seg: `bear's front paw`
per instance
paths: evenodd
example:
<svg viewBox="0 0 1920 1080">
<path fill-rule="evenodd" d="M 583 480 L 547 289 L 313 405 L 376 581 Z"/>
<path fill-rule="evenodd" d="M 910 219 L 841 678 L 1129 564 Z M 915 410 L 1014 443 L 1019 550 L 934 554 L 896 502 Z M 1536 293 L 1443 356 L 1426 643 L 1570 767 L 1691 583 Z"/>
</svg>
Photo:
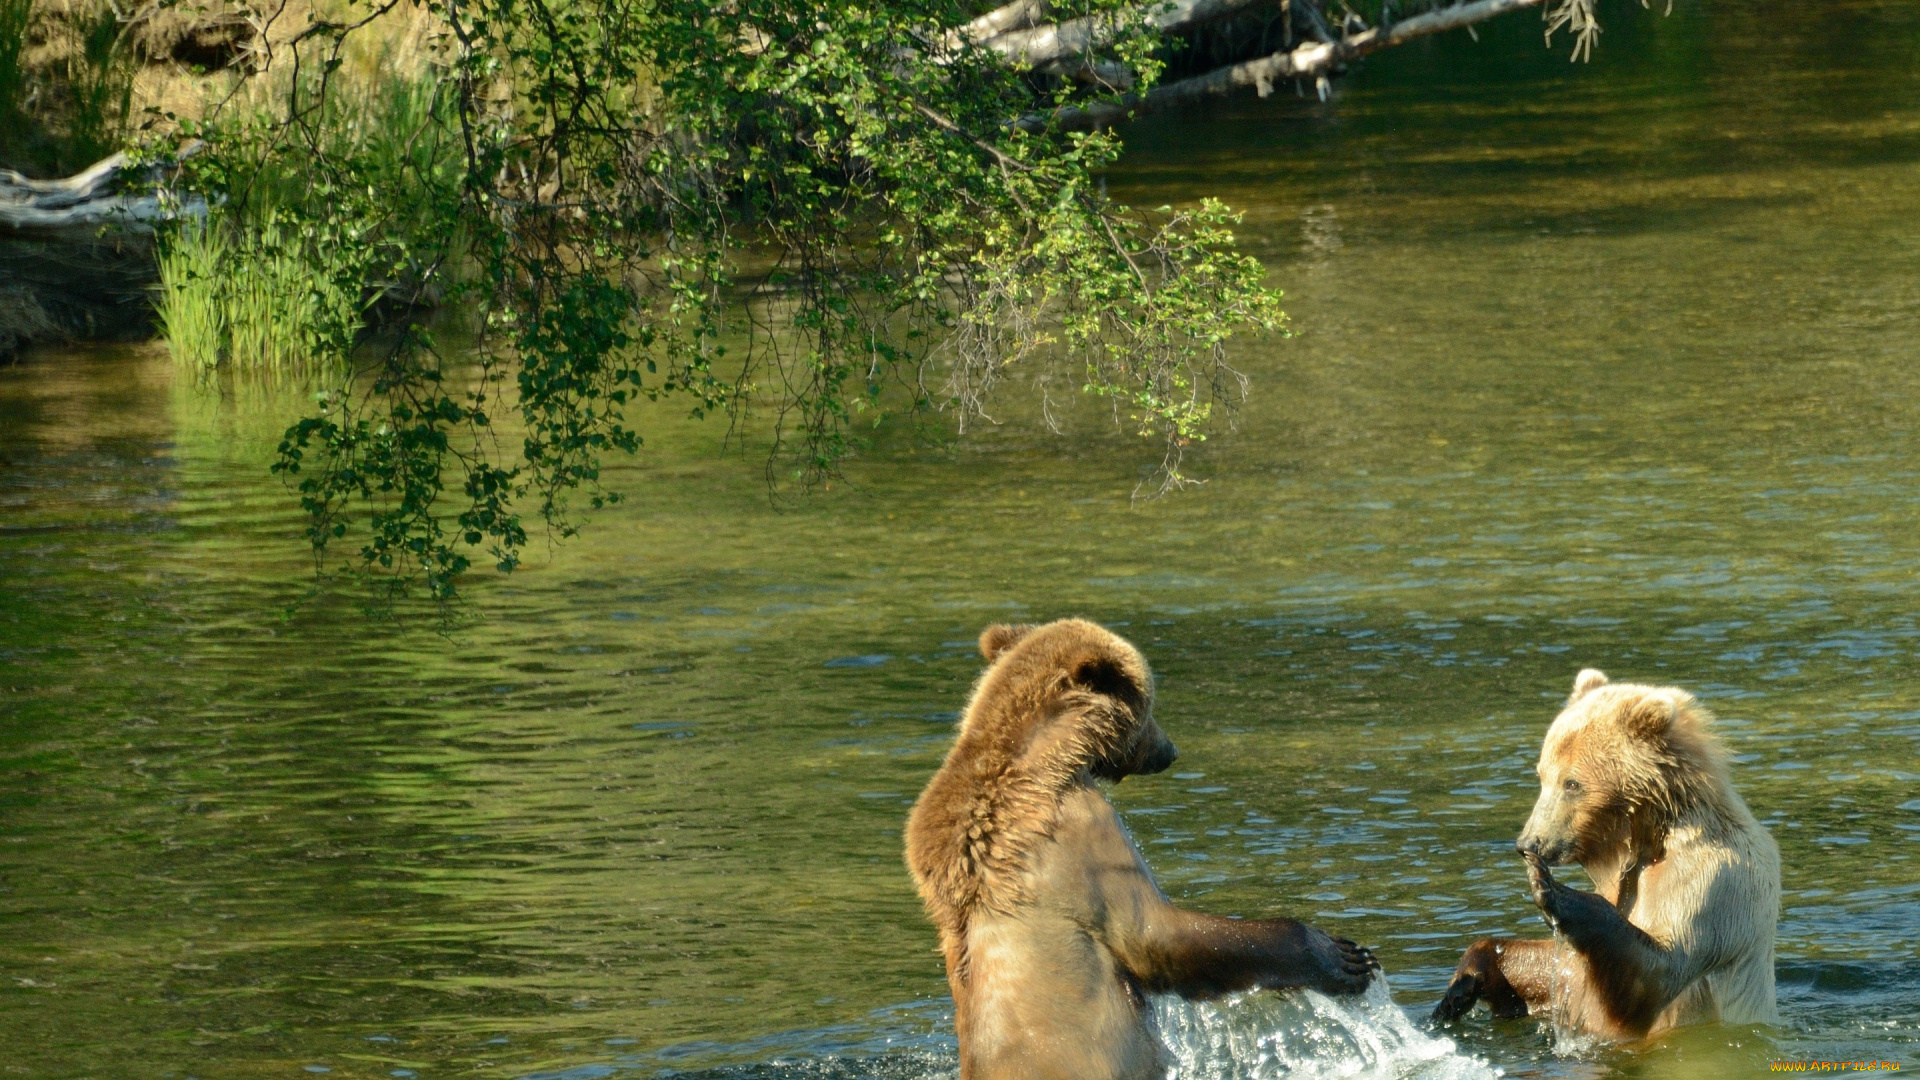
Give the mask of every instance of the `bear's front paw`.
<svg viewBox="0 0 1920 1080">
<path fill-rule="evenodd" d="M 1456 972 L 1446 989 L 1444 995 L 1431 1014 L 1431 1021 L 1435 1023 L 1447 1023 L 1458 1019 L 1471 1010 L 1480 998 L 1483 980 L 1480 974 L 1465 969 Z"/>
<path fill-rule="evenodd" d="M 1310 948 L 1317 962 L 1320 977 L 1316 982 L 1316 989 L 1332 994 L 1356 994 L 1364 991 L 1380 965 L 1370 950 L 1348 939 L 1335 937 L 1309 927 L 1311 938 Z"/>
<path fill-rule="evenodd" d="M 1527 1006 L 1509 984 L 1501 967 L 1501 943 L 1493 939 L 1481 939 L 1468 948 L 1443 996 L 1430 1017 L 1434 1023 L 1452 1022 L 1470 1012 L 1478 1001 L 1485 1000 L 1498 1020 L 1527 1016 Z"/>
<path fill-rule="evenodd" d="M 1540 856 L 1529 852 L 1523 855 L 1528 874 L 1531 898 L 1542 913 L 1550 927 L 1558 931 L 1559 921 L 1560 893 L 1568 890 L 1554 879 L 1548 866 Z"/>
<path fill-rule="evenodd" d="M 1617 909 L 1597 894 L 1573 889 L 1555 880 L 1546 864 L 1538 856 L 1528 853 L 1526 857 L 1532 899 L 1550 926 L 1577 946 L 1590 941 L 1614 924 L 1622 921 Z"/>
</svg>

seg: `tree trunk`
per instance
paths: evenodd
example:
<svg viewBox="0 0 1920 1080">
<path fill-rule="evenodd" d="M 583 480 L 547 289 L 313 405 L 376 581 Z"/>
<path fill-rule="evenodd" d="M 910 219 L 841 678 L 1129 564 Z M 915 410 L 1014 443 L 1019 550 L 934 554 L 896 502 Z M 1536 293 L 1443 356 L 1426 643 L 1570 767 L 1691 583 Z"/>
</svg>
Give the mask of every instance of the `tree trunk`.
<svg viewBox="0 0 1920 1080">
<path fill-rule="evenodd" d="M 188 204 L 170 205 L 156 194 L 124 194 L 116 192 L 117 185 L 131 172 L 152 173 L 161 166 L 134 169 L 125 153 L 117 153 L 70 177 L 52 180 L 34 180 L 12 170 L 0 169 L 0 238 L 55 238 L 88 236 L 107 229 L 145 235 L 152 233 L 154 224 L 186 213 L 198 216 L 206 211 L 204 201 L 190 200 Z"/>
</svg>

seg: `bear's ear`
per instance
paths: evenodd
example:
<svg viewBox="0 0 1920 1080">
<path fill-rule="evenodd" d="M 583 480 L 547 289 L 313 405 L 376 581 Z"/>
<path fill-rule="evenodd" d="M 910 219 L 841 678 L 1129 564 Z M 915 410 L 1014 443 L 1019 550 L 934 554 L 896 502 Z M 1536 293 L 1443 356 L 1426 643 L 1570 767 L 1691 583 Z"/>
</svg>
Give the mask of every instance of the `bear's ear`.
<svg viewBox="0 0 1920 1080">
<path fill-rule="evenodd" d="M 1027 625 L 994 624 L 987 627 L 980 635 L 978 644 L 982 657 L 989 661 L 994 661 L 1009 648 L 1023 638 L 1031 631 L 1032 627 Z"/>
<path fill-rule="evenodd" d="M 1079 665 L 1072 677 L 1074 683 L 1100 694 L 1125 699 L 1146 694 L 1146 688 L 1139 685 L 1135 680 L 1113 657 L 1103 655 L 1089 658 Z"/>
<path fill-rule="evenodd" d="M 1587 668 L 1579 672 L 1575 679 L 1572 693 L 1569 698 L 1569 702 L 1575 701 L 1596 689 L 1607 684 L 1609 680 L 1605 673 L 1597 669 Z"/>
<path fill-rule="evenodd" d="M 1624 725 L 1632 736 L 1649 741 L 1663 740 L 1677 716 L 1679 703 L 1670 695 L 1662 693 L 1650 693 L 1638 700 L 1630 707 L 1624 719 Z"/>
</svg>

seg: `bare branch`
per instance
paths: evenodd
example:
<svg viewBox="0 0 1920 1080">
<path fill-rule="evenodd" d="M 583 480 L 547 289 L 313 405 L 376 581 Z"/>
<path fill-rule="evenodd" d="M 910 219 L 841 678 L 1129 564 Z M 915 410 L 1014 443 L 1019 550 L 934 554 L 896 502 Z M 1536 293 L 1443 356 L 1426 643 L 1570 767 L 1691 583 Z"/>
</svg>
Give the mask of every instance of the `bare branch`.
<svg viewBox="0 0 1920 1080">
<path fill-rule="evenodd" d="M 1559 0 L 1556 6 L 1546 12 L 1547 26 L 1545 30 L 1546 43 L 1551 46 L 1553 34 L 1563 28 L 1568 28 L 1575 37 L 1571 60 L 1590 59 L 1600 31 L 1592 0 Z"/>
</svg>

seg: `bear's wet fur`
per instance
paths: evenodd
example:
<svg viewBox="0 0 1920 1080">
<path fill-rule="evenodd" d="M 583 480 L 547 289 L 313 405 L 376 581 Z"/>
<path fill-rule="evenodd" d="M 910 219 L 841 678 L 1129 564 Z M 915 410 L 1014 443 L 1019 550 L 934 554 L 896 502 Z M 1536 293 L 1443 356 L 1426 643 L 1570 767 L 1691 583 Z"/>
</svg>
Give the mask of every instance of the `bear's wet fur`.
<svg viewBox="0 0 1920 1080">
<path fill-rule="evenodd" d="M 1555 994 L 1553 942 L 1483 939 L 1470 947 L 1434 1016 L 1454 1019 L 1483 997 L 1499 1017 L 1558 1012 L 1562 1021 L 1589 1033 L 1617 1039 L 1640 1038 L 1688 1023 L 1716 1020 L 1740 1024 L 1777 1023 L 1773 961 L 1780 888 L 1778 848 L 1735 790 L 1709 712 L 1679 688 L 1610 682 L 1603 672 L 1587 668 L 1576 677 L 1572 694 L 1545 736 L 1538 766 L 1541 794 L 1516 846 L 1526 860 L 1534 901 L 1572 949 Z M 1573 890 L 1554 880 L 1550 865 L 1582 865 L 1597 886 L 1595 894 Z"/>
<path fill-rule="evenodd" d="M 1022 871 L 1032 846 L 1049 833 L 1056 801 L 1083 768 L 1114 773 L 1113 760 L 1139 758 L 1165 741 L 1150 715 L 1152 680 L 1144 659 L 1125 641 L 1092 623 L 1069 619 L 1050 626 L 1017 654 L 1000 663 L 1012 645 L 1032 636 L 1032 626 L 990 625 L 979 638 L 980 653 L 991 664 L 975 688 L 947 763 L 965 768 L 942 768 L 916 803 L 908 829 L 907 861 L 929 913 L 947 943 L 963 950 L 967 914 L 977 907 L 1008 912 L 1025 898 Z M 1029 752 L 1035 726 L 1069 709 L 1076 714 L 1055 751 L 1036 761 Z"/>
<path fill-rule="evenodd" d="M 1148 1080 L 1166 1072 L 1161 1048 L 1147 1022 L 1146 995 L 1157 991 L 1201 998 L 1245 989 L 1308 986 L 1335 993 L 1362 991 L 1377 967 L 1367 950 L 1290 919 L 1239 920 L 1184 911 L 1167 902 L 1097 782 L 1165 770 L 1176 753 L 1152 717 L 1153 679 L 1144 659 L 1132 645 L 1095 623 L 1070 618 L 1038 627 L 992 625 L 979 638 L 988 667 L 976 684 L 950 753 L 917 802 L 906 829 L 906 861 L 940 939 L 954 1000 L 963 1080 Z"/>
</svg>

